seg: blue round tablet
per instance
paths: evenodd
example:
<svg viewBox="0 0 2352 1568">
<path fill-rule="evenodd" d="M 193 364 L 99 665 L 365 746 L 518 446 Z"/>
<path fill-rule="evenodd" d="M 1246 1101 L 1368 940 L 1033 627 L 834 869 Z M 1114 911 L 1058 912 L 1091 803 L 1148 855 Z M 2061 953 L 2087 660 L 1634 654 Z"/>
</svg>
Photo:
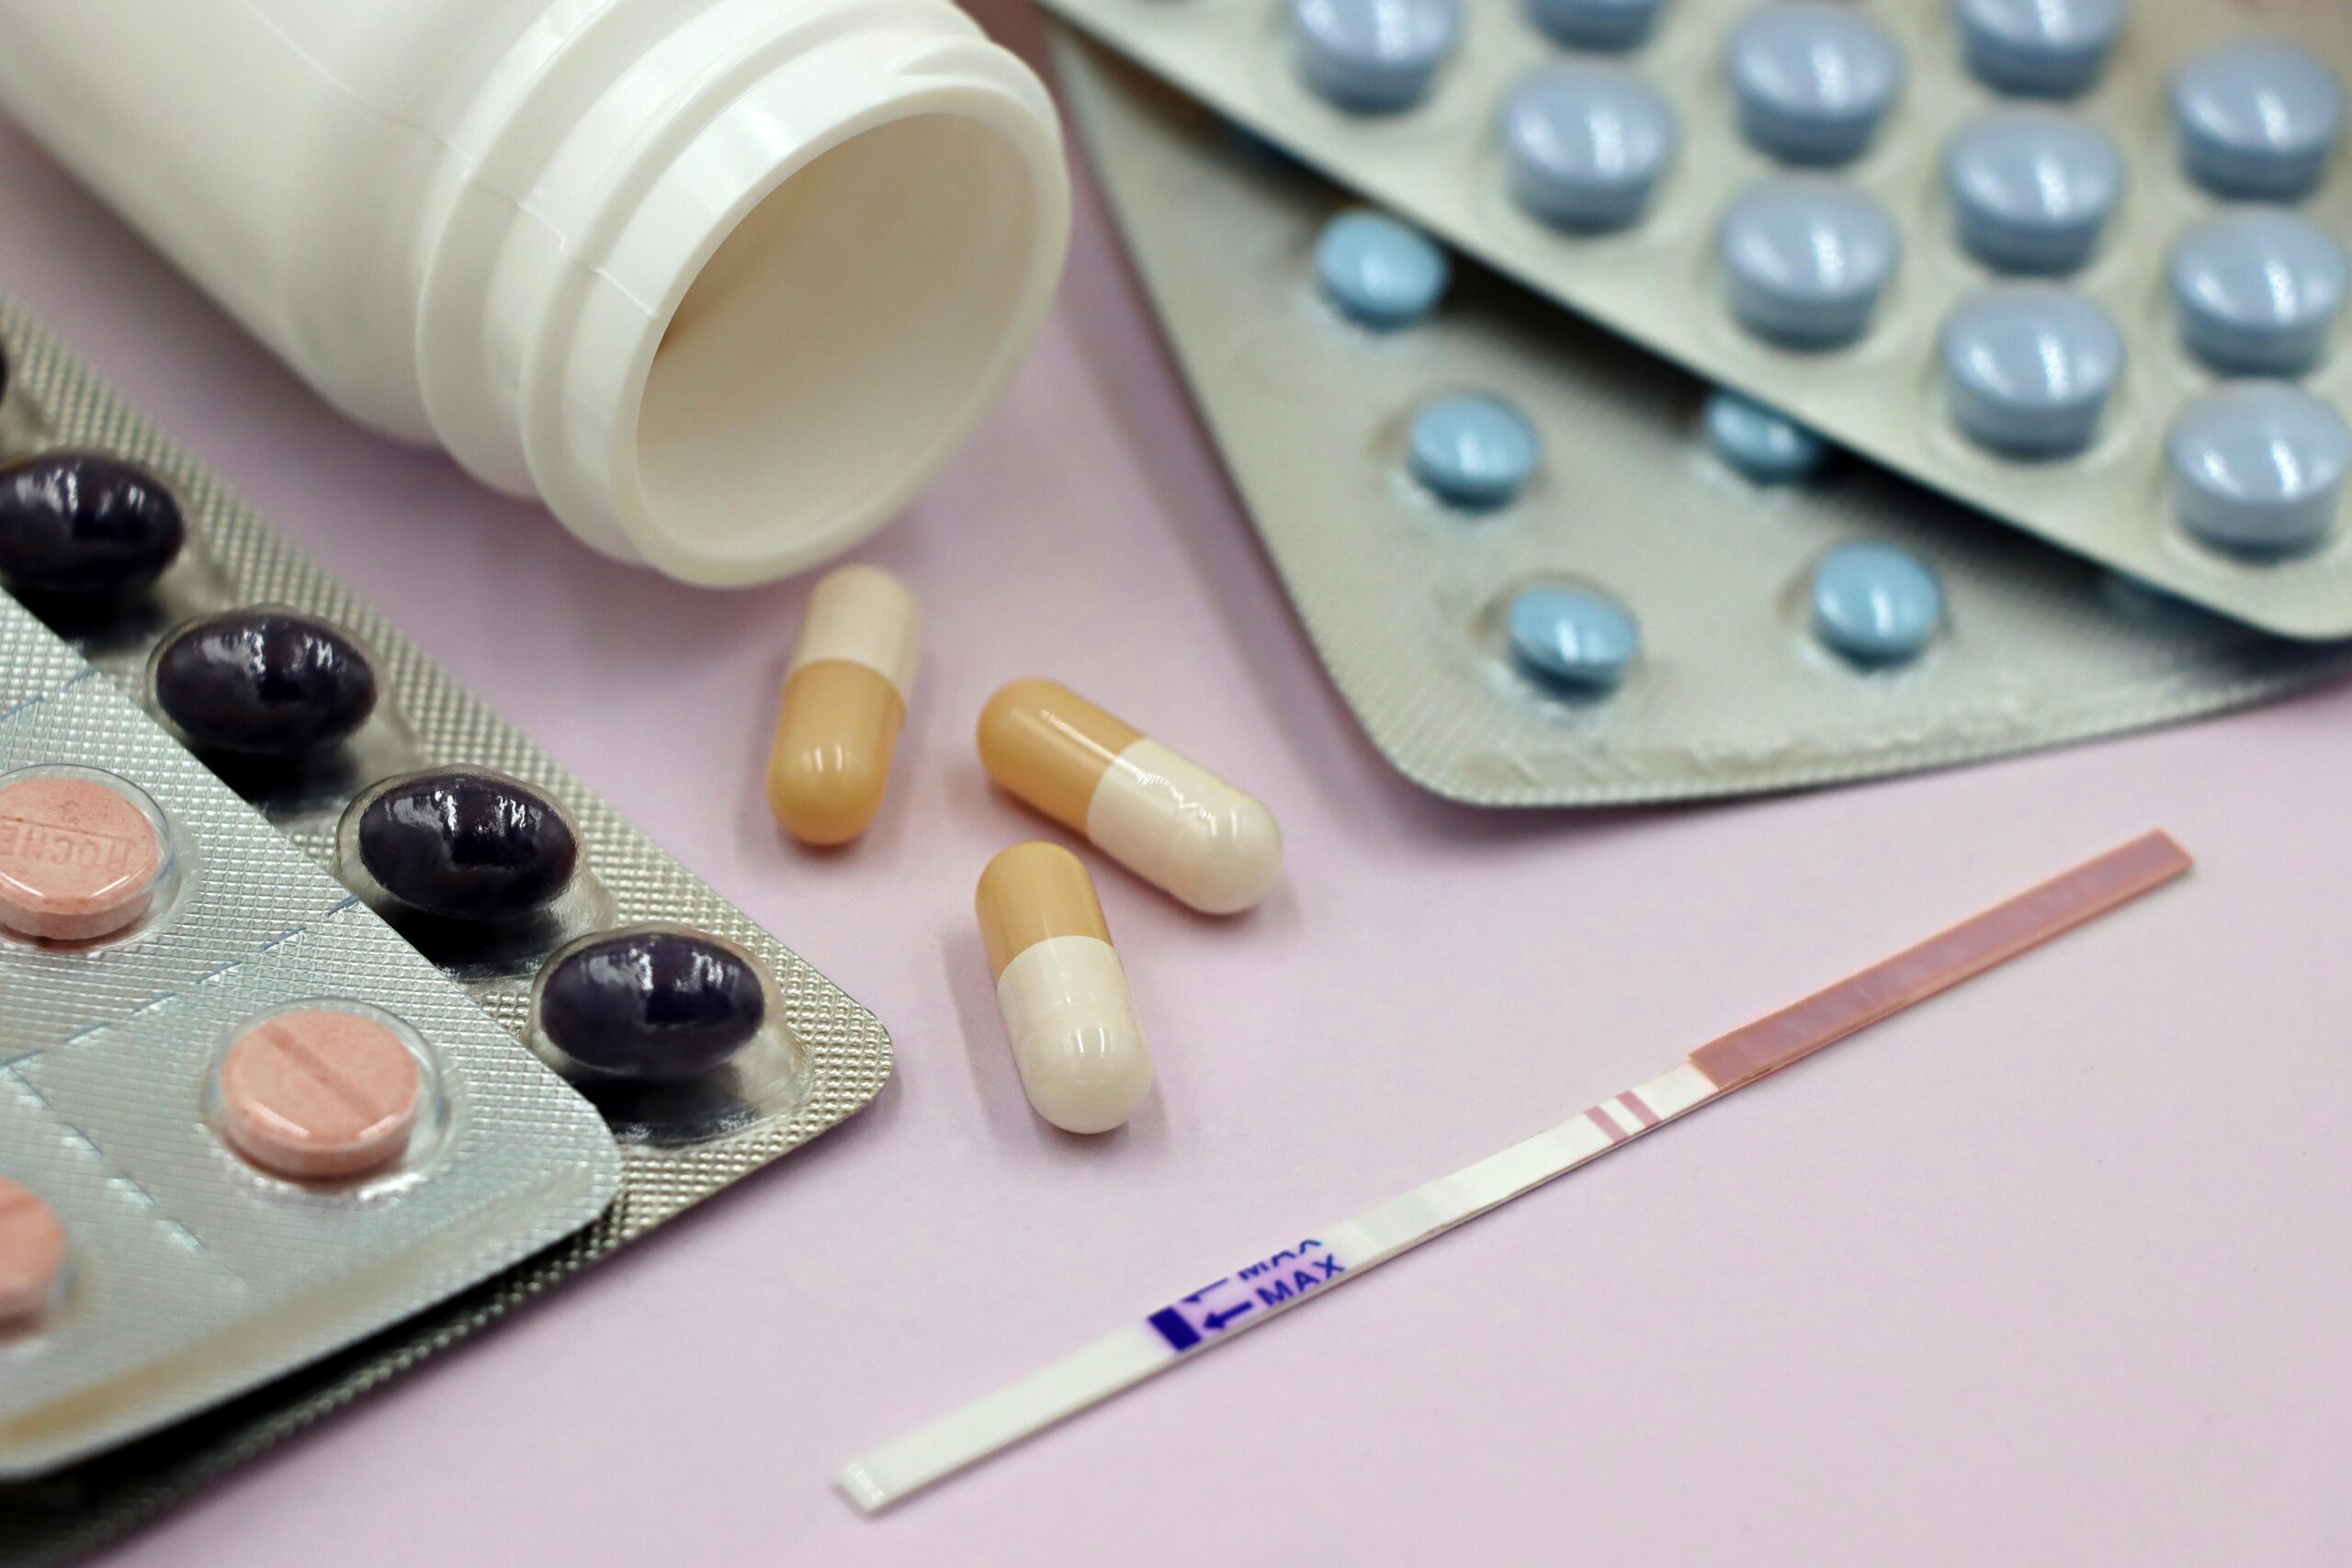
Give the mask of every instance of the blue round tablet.
<svg viewBox="0 0 2352 1568">
<path fill-rule="evenodd" d="M 1654 34 L 1662 8 L 1662 0 L 1528 0 L 1528 13 L 1535 26 L 1556 42 L 1571 48 L 1601 51 L 1624 51 L 1638 47 Z"/>
<path fill-rule="evenodd" d="M 2284 556 L 2311 548 L 2330 533 L 2338 514 L 2347 466 L 2352 464 L 2352 428 L 2330 403 L 2286 382 L 2255 381 L 2231 386 L 2196 400 L 2177 415 L 2166 433 L 2165 448 L 2175 501 L 2182 524 L 2197 538 L 2223 549 L 2256 556 Z"/>
<path fill-rule="evenodd" d="M 1521 669 L 1545 682 L 1592 695 L 1616 687 L 1640 649 L 1640 634 L 1636 619 L 1614 598 L 1594 590 L 1547 584 L 1522 588 L 1510 602 L 1507 634 L 1513 657 Z"/>
<path fill-rule="evenodd" d="M 1948 317 L 1939 338 L 1944 384 L 1951 416 L 1965 434 L 1983 446 L 2013 457 L 2043 458 L 2075 454 L 2092 444 L 2125 362 L 2122 334 L 2108 313 L 2093 301 L 2048 284 L 2021 284 L 1995 288 L 1962 303 Z"/>
<path fill-rule="evenodd" d="M 1561 229 L 1593 231 L 1624 228 L 1642 217 L 1660 176 L 1673 161 L 1679 141 L 1676 116 L 1661 95 L 1632 76 L 1604 67 L 1562 64 L 1541 69 L 1522 79 L 1503 100 L 1500 121 L 1512 195 L 1521 209 Z"/>
<path fill-rule="evenodd" d="M 1877 541 L 1856 541 L 1835 547 L 1815 569 L 1811 592 L 1815 633 L 1827 647 L 1857 663 L 1878 666 L 1905 661 L 1918 655 L 1933 638 L 1943 618 L 1943 594 L 1936 574 L 1909 551 Z"/>
<path fill-rule="evenodd" d="M 1321 293 L 1338 310 L 1361 324 L 1391 331 L 1425 319 L 1435 308 L 1450 281 L 1450 265 L 1443 250 L 1420 231 L 1384 214 L 1361 210 L 1343 213 L 1328 221 L 1318 236 L 1314 255 Z"/>
<path fill-rule="evenodd" d="M 2122 193 L 2126 171 L 2120 153 L 2107 135 L 2086 123 L 2052 111 L 2031 109 L 1994 113 L 1973 121 L 1954 136 L 1946 152 L 1944 171 L 1962 246 L 1988 267 L 2006 272 L 2056 275 L 2075 271 L 2088 261 Z"/>
<path fill-rule="evenodd" d="M 1968 68 L 1978 80 L 1997 92 L 2064 98 L 2089 90 L 2104 72 L 2122 25 L 2122 0 L 1956 0 L 1955 8 Z"/>
<path fill-rule="evenodd" d="M 1849 6 L 1819 0 L 1792 0 L 1757 11 L 1735 31 L 1727 65 L 1744 136 L 1757 149 L 1786 162 L 1828 165 L 1849 161 L 1866 151 L 1904 86 L 1905 64 L 1899 46 L 1883 27 Z"/>
<path fill-rule="evenodd" d="M 1788 346 L 1819 350 L 1846 345 L 1861 337 L 1871 323 L 1881 296 L 1899 263 L 1901 244 L 1894 224 L 1873 200 L 1858 191 L 1830 180 L 1798 177 L 1766 182 L 1737 197 L 1727 210 L 1718 237 L 1734 315 L 1749 332 Z"/>
<path fill-rule="evenodd" d="M 2184 66 L 2173 80 L 2170 95 L 2185 167 L 2191 178 L 2223 198 L 2292 200 L 2308 194 L 2321 183 L 2344 119 L 2344 91 L 2336 75 L 2312 56 L 2290 45 L 2243 41 L 2209 51 Z"/>
<path fill-rule="evenodd" d="M 1532 477 L 1540 457 L 1540 442 L 1534 428 L 1516 408 L 1497 397 L 1481 394 L 1457 394 L 1438 398 L 1421 405 L 1413 415 L 1408 436 L 1408 466 L 1415 478 L 1443 501 L 1467 510 L 1500 508 L 1517 497 Z"/>
<path fill-rule="evenodd" d="M 2348 264 L 2344 247 L 2324 229 L 2290 211 L 2256 209 L 2227 213 L 2195 225 L 2177 243 L 2169 261 L 2170 280 L 2186 348 L 2209 367 L 2223 374 L 2292 377 L 2309 371 L 2324 354 L 2346 294 Z"/>
<path fill-rule="evenodd" d="M 1462 28 L 1458 0 L 1291 0 L 1288 7 L 1295 68 L 1305 85 L 1338 107 L 1363 114 L 1396 113 L 1416 106 L 1427 96 L 1436 73 L 1456 48 Z"/>
<path fill-rule="evenodd" d="M 1711 444 L 1719 457 L 1746 477 L 1759 483 L 1783 483 L 1806 479 L 1817 472 L 1826 457 L 1826 446 L 1816 434 L 1782 414 L 1726 388 L 1710 395 L 1702 415 Z"/>
</svg>

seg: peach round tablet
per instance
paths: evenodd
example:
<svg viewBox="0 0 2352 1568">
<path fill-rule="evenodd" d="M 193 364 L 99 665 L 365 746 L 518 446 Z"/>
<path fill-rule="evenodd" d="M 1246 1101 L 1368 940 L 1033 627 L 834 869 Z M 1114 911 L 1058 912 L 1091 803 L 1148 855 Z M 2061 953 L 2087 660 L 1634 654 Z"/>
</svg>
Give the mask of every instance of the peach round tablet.
<svg viewBox="0 0 2352 1568">
<path fill-rule="evenodd" d="M 17 1327 L 40 1313 L 48 1304 L 64 1264 L 67 1247 L 65 1230 L 53 1210 L 38 1194 L 12 1180 L 0 1177 L 0 1330 Z"/>
<path fill-rule="evenodd" d="M 233 1148 L 271 1173 L 299 1179 L 331 1179 L 360 1175 L 390 1164 L 406 1147 L 418 1115 L 424 1088 L 417 1061 L 399 1033 L 373 1018 L 338 1009 L 317 1008 L 277 1013 L 244 1029 L 233 1041 L 219 1070 L 222 1129 Z"/>
<path fill-rule="evenodd" d="M 162 839 L 147 814 L 123 792 L 84 773 L 40 773 L 0 787 L 0 925 L 22 936 L 63 941 L 86 941 L 112 934 L 133 923 L 147 908 L 164 863 Z"/>
</svg>

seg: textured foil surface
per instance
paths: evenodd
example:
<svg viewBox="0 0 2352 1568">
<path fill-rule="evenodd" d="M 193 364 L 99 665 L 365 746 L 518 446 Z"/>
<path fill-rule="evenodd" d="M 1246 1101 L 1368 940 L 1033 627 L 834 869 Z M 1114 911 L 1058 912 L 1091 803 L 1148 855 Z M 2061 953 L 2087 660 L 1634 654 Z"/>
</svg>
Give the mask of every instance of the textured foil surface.
<svg viewBox="0 0 2352 1568">
<path fill-rule="evenodd" d="M 206 611 L 260 604 L 287 604 L 333 621 L 372 651 L 390 713 L 356 737 L 349 770 L 283 794 L 232 777 L 288 843 L 325 871 L 335 870 L 334 826 L 347 799 L 382 773 L 438 764 L 472 764 L 511 774 L 548 793 L 570 811 L 612 921 L 670 920 L 733 941 L 766 967 L 797 1070 L 761 1078 L 758 1097 L 717 1116 L 705 1105 L 688 1138 L 638 1123 L 621 1126 L 619 1191 L 593 1224 L 391 1327 L 212 1411 L 33 1481 L 0 1486 L 0 1562 L 62 1561 L 97 1545 L 224 1469 L 251 1457 L 865 1107 L 888 1081 L 893 1057 L 881 1023 L 790 950 L 717 895 L 428 660 L 384 617 L 333 580 L 15 303 L 0 297 L 0 343 L 12 367 L 9 390 L 0 405 L 0 457 L 53 446 L 98 451 L 141 465 L 171 486 L 188 519 L 191 546 L 135 615 L 62 627 L 75 649 L 53 649 L 48 665 L 0 665 L 0 691 L 72 672 L 85 657 L 127 698 L 145 701 L 147 660 L 158 637 L 182 618 Z M 540 954 L 525 951 L 478 963 L 444 952 L 442 970 L 506 1030 L 514 1071 L 553 1082 L 528 1046 L 530 983 Z"/>
<path fill-rule="evenodd" d="M 1702 375 L 1784 410 L 1841 444 L 1952 496 L 2177 594 L 2282 635 L 2315 639 L 2352 637 L 2352 529 L 2301 558 L 2259 564 L 2197 544 L 2175 522 L 2161 445 L 2172 412 L 2220 380 L 2182 350 L 2163 269 L 2180 231 L 2223 206 L 2182 177 L 2165 87 L 2182 62 L 2217 43 L 2301 27 L 2300 41 L 2346 74 L 2352 35 L 2282 16 L 2254 20 L 2211 0 L 2129 5 L 2122 38 L 2099 85 L 2062 107 L 2106 131 L 2126 162 L 2126 194 L 2093 263 L 2065 286 L 2104 306 L 2121 332 L 2130 356 L 2098 440 L 2078 459 L 2008 461 L 1974 446 L 1953 429 L 1939 383 L 1936 338 L 1951 308 L 1996 280 L 1957 247 L 1939 164 L 1951 133 L 1980 113 L 2009 104 L 1966 75 L 1951 6 L 1941 0 L 1857 0 L 1904 48 L 1909 77 L 1873 150 L 1827 175 L 1872 196 L 1900 230 L 1905 257 L 1870 333 L 1851 347 L 1824 353 L 1777 349 L 1738 328 L 1726 308 L 1715 231 L 1728 201 L 1760 180 L 1790 172 L 1744 141 L 1723 65 L 1726 39 L 1759 0 L 1673 0 L 1650 44 L 1623 56 L 1572 55 L 1537 32 L 1517 0 L 1462 0 L 1462 46 L 1420 107 L 1395 116 L 1352 117 L 1324 103 L 1294 78 L 1283 0 L 1046 0 L 1053 11 L 1370 199 L 1411 219 L 1502 272 Z M 1501 96 L 1530 70 L 1571 59 L 1595 60 L 1646 81 L 1675 107 L 1683 142 L 1645 221 L 1620 233 L 1566 236 L 1521 211 L 1510 199 L 1496 118 Z M 2352 344 L 2344 336 L 2303 385 L 2341 408 L 2352 403 Z M 2339 221 L 2352 197 L 2352 157 L 2337 156 L 2325 186 L 2300 205 L 2323 224 Z"/>
<path fill-rule="evenodd" d="M 2352 649 L 2279 639 L 2135 585 L 1861 461 L 1837 462 L 1813 484 L 1758 488 L 1713 455 L 1700 420 L 1709 386 L 1479 266 L 1460 266 L 1436 316 L 1399 332 L 1373 333 L 1345 321 L 1318 297 L 1311 252 L 1319 228 L 1354 198 L 1115 56 L 1058 28 L 1054 47 L 1073 116 L 1203 416 L 1325 665 L 1369 737 L 1403 773 L 1434 793 L 1473 805 L 1508 807 L 1622 805 L 1821 785 L 1979 760 L 2171 722 L 2267 699 L 2352 669 Z M 1809 627 L 1805 580 L 1824 551 L 1861 536 L 1903 545 L 1934 566 L 1947 595 L 1947 631 L 1911 666 L 1865 672 L 1819 647 Z M 1544 437 L 1545 462 L 1527 497 L 1499 514 L 1467 519 L 1437 504 L 1404 474 L 1405 425 L 1416 402 L 1455 389 L 1494 391 L 1518 405 Z M 1515 587 L 1543 578 L 1595 582 L 1618 595 L 1642 622 L 1644 659 L 1608 701 L 1565 703 L 1515 671 L 1500 634 L 1500 608 Z"/>
</svg>

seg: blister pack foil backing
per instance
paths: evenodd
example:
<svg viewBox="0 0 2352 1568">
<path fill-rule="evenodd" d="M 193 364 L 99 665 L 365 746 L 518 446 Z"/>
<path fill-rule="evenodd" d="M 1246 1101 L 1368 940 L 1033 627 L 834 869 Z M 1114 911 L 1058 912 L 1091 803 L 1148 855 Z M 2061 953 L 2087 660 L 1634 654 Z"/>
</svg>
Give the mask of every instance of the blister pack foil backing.
<svg viewBox="0 0 2352 1568">
<path fill-rule="evenodd" d="M 1461 266 L 1434 318 L 1392 333 L 1352 325 L 1318 297 L 1312 254 L 1318 230 L 1353 199 L 1100 47 L 1056 28 L 1056 55 L 1075 120 L 1204 419 L 1327 669 L 1374 743 L 1405 775 L 1441 795 L 1478 806 L 1616 806 L 1818 785 L 1965 762 L 2180 720 L 2273 697 L 2352 668 L 2352 650 L 2279 639 L 2128 582 L 1863 462 L 1840 462 L 1812 484 L 1762 488 L 1712 454 L 1700 421 L 1707 386 L 1482 268 Z M 1934 566 L 1946 590 L 1949 632 L 1910 667 L 1862 671 L 1822 649 L 1809 631 L 1804 588 L 1810 568 L 1835 544 L 1865 536 L 1904 546 Z M 1436 504 L 1404 475 L 1404 424 L 1422 398 L 1453 390 L 1500 393 L 1542 433 L 1547 463 L 1528 496 L 1500 513 L 1468 518 Z M 1600 584 L 1640 617 L 1645 652 L 1622 689 L 1605 702 L 1565 703 L 1517 672 L 1498 632 L 1498 606 L 1518 584 L 1552 578 Z"/>
<path fill-rule="evenodd" d="M 0 1337 L 0 1478 L 37 1475 L 173 1421 L 389 1325 L 577 1232 L 605 1210 L 621 1180 L 618 1147 L 592 1107 L 514 1042 L 460 989 L 263 820 L 97 672 L 79 663 L 28 612 L 0 597 L 0 667 L 47 687 L 0 712 L 0 783 L 29 767 L 96 767 L 141 789 L 160 809 L 176 853 L 172 895 L 155 903 L 136 938 L 75 948 L 0 940 L 0 1162 L 62 1216 L 71 1246 L 69 1290 L 33 1331 Z M 427 1042 L 435 1065 L 431 1136 L 373 1184 L 308 1190 L 262 1174 L 223 1145 L 203 1115 L 217 1048 L 241 1023 L 276 1010 L 333 998 L 357 1001 L 394 1016 Z"/>
<path fill-rule="evenodd" d="M 767 970 L 794 1064 L 738 1106 L 701 1107 L 689 1123 L 650 1124 L 625 1103 L 607 1114 L 621 1140 L 619 1193 L 589 1228 L 376 1336 L 207 1414 L 33 1481 L 0 1487 L 0 1561 L 65 1561 L 130 1527 L 211 1476 L 260 1452 L 733 1181 L 785 1155 L 865 1106 L 886 1083 L 893 1066 L 889 1037 L 873 1015 L 691 874 L 424 656 L 398 629 L 334 581 L 14 302 L 0 298 L 0 344 L 10 361 L 10 387 L 0 407 L 0 458 L 53 447 L 96 451 L 141 466 L 171 487 L 189 522 L 190 547 L 148 594 L 139 615 L 60 626 L 80 653 L 132 701 L 145 700 L 147 658 L 158 637 L 187 615 L 263 604 L 288 605 L 335 623 L 371 651 L 385 694 L 386 721 L 356 737 L 350 770 L 282 793 L 230 778 L 291 843 L 330 872 L 336 866 L 334 828 L 345 800 L 380 773 L 447 763 L 494 769 L 545 791 L 570 811 L 608 922 L 673 921 L 737 943 Z M 517 1062 L 540 1070 L 526 1043 L 537 953 L 508 953 L 485 964 L 443 951 L 441 968 L 510 1033 Z"/>
<path fill-rule="evenodd" d="M 1948 0 L 1862 0 L 1855 6 L 1892 31 L 1908 61 L 1908 79 L 1872 149 L 1851 165 L 1817 172 L 1868 194 L 1896 223 L 1904 255 L 1870 332 L 1853 345 L 1823 353 L 1773 346 L 1734 321 L 1716 247 L 1719 220 L 1736 197 L 1788 170 L 1746 143 L 1724 67 L 1727 39 L 1758 0 L 1672 0 L 1649 43 L 1623 56 L 1574 53 L 1548 41 L 1524 14 L 1524 0 L 1462 0 L 1462 45 L 1420 106 L 1395 115 L 1350 115 L 1317 97 L 1294 75 L 1283 0 L 1046 0 L 1057 14 L 1374 202 L 1419 223 L 1498 270 L 1702 374 L 1788 412 L 1836 441 L 1932 487 L 2181 596 L 2282 635 L 2320 640 L 2352 636 L 2352 530 L 2293 558 L 2262 561 L 2206 547 L 2177 525 L 2163 446 L 2167 423 L 2190 399 L 2224 383 L 2185 352 L 2165 279 L 2167 252 L 2188 225 L 2227 207 L 2185 180 L 2167 114 L 2165 85 L 2179 64 L 2216 43 L 2301 27 L 2301 40 L 2342 72 L 2352 60 L 2352 30 L 2303 26 L 2293 17 L 2253 17 L 2207 0 L 2128 5 L 2121 39 L 2100 84 L 2080 100 L 2053 106 L 2105 131 L 2125 160 L 2125 194 L 2097 256 L 2063 286 L 2105 308 L 2123 336 L 2128 360 L 2096 442 L 2081 457 L 2044 461 L 2006 459 L 1972 444 L 1954 428 L 1937 369 L 1939 331 L 1953 308 L 2000 280 L 1958 248 L 1938 166 L 1952 132 L 1977 116 L 2011 104 L 1969 78 Z M 1654 86 L 1679 116 L 1681 147 L 1641 223 L 1610 233 L 1566 233 L 1521 211 L 1510 197 L 1497 117 L 1503 96 L 1536 67 L 1575 60 L 1604 64 Z M 2352 404 L 2352 347 L 2340 339 L 2302 386 L 2340 408 Z M 2337 230 L 2352 198 L 2352 158 L 2338 156 L 2324 186 L 2299 209 Z"/>
</svg>

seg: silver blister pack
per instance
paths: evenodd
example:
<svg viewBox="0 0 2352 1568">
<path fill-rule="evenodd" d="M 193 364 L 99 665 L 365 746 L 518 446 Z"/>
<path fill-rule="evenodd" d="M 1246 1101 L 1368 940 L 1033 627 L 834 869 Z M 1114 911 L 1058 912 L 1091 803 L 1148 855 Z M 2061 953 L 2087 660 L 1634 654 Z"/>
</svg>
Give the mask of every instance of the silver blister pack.
<svg viewBox="0 0 2352 1568">
<path fill-rule="evenodd" d="M 36 604 L 54 632 L 0 662 L 0 706 L 31 736 L 48 723 L 42 694 L 120 707 L 141 735 L 129 766 L 153 767 L 165 812 L 234 820 L 306 874 L 316 907 L 296 909 L 288 895 L 236 888 L 219 919 L 263 942 L 289 982 L 337 952 L 344 928 L 372 930 L 401 956 L 369 979 L 439 985 L 448 1011 L 411 1022 L 440 1028 L 476 1009 L 459 1065 L 481 1117 L 515 1109 L 513 1084 L 537 1084 L 569 1106 L 603 1111 L 596 1136 L 618 1139 L 619 1188 L 586 1229 L 547 1230 L 489 1279 L 451 1269 L 407 1280 L 401 1311 L 372 1321 L 393 1325 L 213 1410 L 31 1481 L 0 1484 L 0 1559 L 52 1562 L 81 1552 L 709 1195 L 833 1126 L 872 1100 L 892 1071 L 890 1040 L 875 1017 L 710 889 L 432 663 L 384 617 L 336 583 L 15 304 L 0 298 L 0 345 L 10 369 L 0 412 L 0 462 L 88 452 L 132 465 L 163 484 L 186 517 L 188 543 L 170 567 L 132 599 L 95 610 Z M 578 866 L 560 894 L 526 922 L 458 930 L 390 898 L 354 853 L 356 814 L 400 778 L 454 772 L 500 778 L 553 805 L 577 840 Z M 334 746 L 291 767 L 198 747 L 155 699 L 161 651 L 195 618 L 265 609 L 324 621 L 367 655 L 381 695 L 364 724 Z M 684 934 L 756 975 L 760 1025 L 721 1066 L 684 1081 L 649 1082 L 604 1070 L 555 1047 L 537 1014 L 541 975 L 551 960 L 616 935 Z M 127 973 L 128 953 L 80 953 L 122 983 L 61 1001 L 119 1042 L 144 1025 L 132 993 L 227 997 L 189 945 L 184 960 L 170 956 L 192 903 L 158 929 L 154 960 L 181 965 L 149 987 Z M 64 1053 L 47 1052 L 9 1077 L 20 1092 L 6 1127 L 25 1125 L 36 1092 L 95 1118 L 95 1086 Z M 212 1156 L 183 1146 L 147 1186 L 169 1187 Z M 123 1189 L 101 1184 L 89 1225 L 115 1224 L 123 1214 Z M 312 991 L 394 1012 L 403 1012 L 354 980 Z M 288 1245 L 315 1252 L 319 1237 L 288 1234 Z M 471 1233 L 462 1225 L 434 1232 L 447 1242 Z M 14 994 L 0 1031 L 16 1024 Z"/>
<path fill-rule="evenodd" d="M 1793 8 L 1834 28 L 1867 27 L 1894 44 L 1892 100 L 1864 152 L 1798 161 L 1778 130 L 1751 131 L 1726 59 L 1768 6 L 1759 0 L 1667 0 L 1645 40 L 1603 52 L 1563 47 L 1537 25 L 1542 13 L 1636 14 L 1644 0 L 1459 0 L 1458 42 L 1436 60 L 1424 97 L 1378 113 L 1343 109 L 1306 84 L 1340 45 L 1396 65 L 1427 17 L 1453 13 L 1453 0 L 1046 0 L 1052 8 L 1180 87 L 1359 192 L 1542 293 L 1921 482 L 2167 591 L 2284 636 L 2321 640 L 2352 635 L 2352 536 L 2338 524 L 2352 360 L 2338 333 L 2312 364 L 2247 380 L 2271 351 L 2231 335 L 2286 310 L 2323 344 L 2344 294 L 2342 216 L 2352 200 L 2352 160 L 2335 157 L 2316 191 L 2290 204 L 2225 202 L 2188 176 L 2167 94 L 2182 66 L 2255 33 L 2281 30 L 2209 0 L 2132 4 L 2097 85 L 2075 96 L 2005 97 L 1971 75 L 1953 0 L 1802 0 Z M 2020 115 L 2019 137 L 2083 135 L 2104 147 L 2111 211 L 2085 262 L 1988 265 L 1962 244 L 1948 165 L 1962 132 Z M 2352 32 L 2309 28 L 2312 68 L 2341 76 Z M 2036 141 L 2018 160 L 2030 175 L 1995 201 L 2036 200 L 2052 164 Z M 2232 359 L 2188 348 L 2177 257 L 2207 340 L 2228 339 Z M 1612 209 L 1633 163 L 1647 163 L 1637 216 Z M 1831 338 L 1823 301 L 1862 312 L 1859 335 Z M 2064 446 L 2020 457 L 1962 430 Z M 1826 82 L 1803 90 L 1836 96 L 1845 60 L 1825 47 Z M 2248 120 L 2278 104 L 2241 81 Z M 1799 37 L 1770 64 L 1786 91 Z M 2104 8 L 2073 0 L 2040 11 L 2063 16 Z"/>
<path fill-rule="evenodd" d="M 1437 313 L 1409 327 L 1377 333 L 1348 321 L 1317 293 L 1317 235 L 1352 199 L 1120 61 L 1057 28 L 1056 52 L 1075 118 L 1198 404 L 1313 641 L 1361 724 L 1399 771 L 1439 795 L 1482 806 L 1614 805 L 1815 785 L 1968 761 L 2168 722 L 2261 700 L 2352 668 L 2352 652 L 2276 638 L 2124 581 L 1864 463 L 1834 464 L 1813 484 L 1760 487 L 1719 460 L 1701 429 L 1704 385 L 1478 268 L 1459 268 Z M 1865 536 L 1897 543 L 1934 566 L 1948 602 L 1946 627 L 1924 656 L 1902 669 L 1861 669 L 1819 646 L 1804 613 L 1807 573 L 1834 545 Z M 1525 412 L 1544 439 L 1545 462 L 1524 499 L 1499 511 L 1468 515 L 1438 504 L 1406 475 L 1408 413 L 1434 392 L 1498 392 Z M 1519 671 L 1498 633 L 1501 604 L 1517 587 L 1555 578 L 1612 592 L 1639 618 L 1644 653 L 1614 695 L 1572 702 Z"/>
</svg>

